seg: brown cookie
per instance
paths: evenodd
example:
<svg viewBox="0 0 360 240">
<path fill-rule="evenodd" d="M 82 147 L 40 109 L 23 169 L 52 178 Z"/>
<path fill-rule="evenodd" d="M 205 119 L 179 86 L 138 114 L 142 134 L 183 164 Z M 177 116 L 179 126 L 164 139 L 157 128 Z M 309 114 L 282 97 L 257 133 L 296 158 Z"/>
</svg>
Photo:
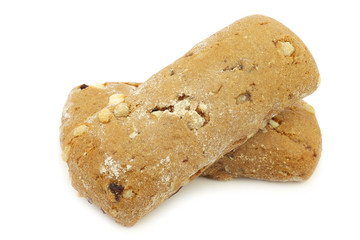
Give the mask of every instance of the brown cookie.
<svg viewBox="0 0 360 240">
<path fill-rule="evenodd" d="M 254 135 L 261 126 L 282 110 L 315 90 L 318 84 L 319 75 L 315 62 L 307 48 L 297 36 L 279 22 L 265 16 L 252 16 L 240 20 L 218 32 L 206 40 L 198 44 L 183 57 L 154 75 L 127 97 L 118 94 L 111 97 L 107 106 L 74 128 L 72 136 L 64 141 L 63 145 L 73 185 L 81 195 L 89 198 L 117 221 L 125 225 L 132 225 L 175 193 L 183 186 L 203 172 L 221 156 L 244 143 L 247 139 Z"/>
<path fill-rule="evenodd" d="M 229 180 L 236 177 L 246 177 L 256 179 L 274 181 L 305 181 L 311 176 L 318 162 L 321 152 L 321 134 L 319 126 L 316 119 L 314 109 L 310 105 L 303 101 L 299 102 L 286 109 L 271 120 L 267 126 L 256 134 L 244 144 L 233 150 L 218 160 L 207 169 L 202 175 L 203 176 L 219 180 Z M 124 83 L 104 83 L 102 88 L 96 88 L 91 86 L 85 90 L 80 90 L 84 85 L 74 88 L 70 95 L 67 105 L 72 106 L 67 112 L 68 120 L 73 125 L 68 128 L 70 129 L 102 109 L 108 104 L 109 98 L 115 92 L 121 92 L 125 95 L 129 95 L 136 89 Z M 132 86 L 139 86 L 141 83 L 132 83 Z"/>
<path fill-rule="evenodd" d="M 321 132 L 315 116 L 314 109 L 303 101 L 301 101 L 286 109 L 271 120 L 269 124 L 241 146 L 228 153 L 213 164 L 203 174 L 203 176 L 220 180 L 228 180 L 237 177 L 243 177 L 273 181 L 303 181 L 308 179 L 312 174 L 315 169 L 321 154 Z"/>
</svg>

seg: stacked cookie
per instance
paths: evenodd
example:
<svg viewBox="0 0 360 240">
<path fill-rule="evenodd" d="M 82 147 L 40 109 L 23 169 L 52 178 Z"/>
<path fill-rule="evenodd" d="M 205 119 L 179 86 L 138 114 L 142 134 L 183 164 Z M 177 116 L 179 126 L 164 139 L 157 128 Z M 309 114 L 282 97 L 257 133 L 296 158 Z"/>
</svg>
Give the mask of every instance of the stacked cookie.
<svg viewBox="0 0 360 240">
<path fill-rule="evenodd" d="M 72 90 L 65 105 L 60 132 L 64 160 L 68 163 L 70 176 L 74 187 L 81 195 L 90 199 L 121 224 L 130 226 L 174 194 L 181 188 L 199 175 L 225 180 L 235 177 L 247 177 L 277 181 L 299 181 L 307 179 L 315 168 L 321 152 L 321 136 L 312 107 L 300 100 L 315 90 L 319 83 L 319 73 L 315 62 L 305 45 L 297 36 L 280 23 L 268 17 L 256 15 L 244 18 L 223 29 L 197 45 L 182 57 L 159 72 L 142 84 L 128 83 L 107 83 L 88 86 L 84 84 Z"/>
</svg>

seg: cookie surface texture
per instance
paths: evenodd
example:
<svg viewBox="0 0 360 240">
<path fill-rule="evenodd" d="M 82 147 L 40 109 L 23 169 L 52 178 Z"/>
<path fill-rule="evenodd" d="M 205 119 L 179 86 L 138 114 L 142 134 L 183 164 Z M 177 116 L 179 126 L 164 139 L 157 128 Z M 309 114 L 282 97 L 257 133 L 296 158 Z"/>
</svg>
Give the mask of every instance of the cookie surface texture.
<svg viewBox="0 0 360 240">
<path fill-rule="evenodd" d="M 305 181 L 311 176 L 315 169 L 319 160 L 321 154 L 322 144 L 321 133 L 313 108 L 304 101 L 301 101 L 286 109 L 271 120 L 267 126 L 256 134 L 244 144 L 228 153 L 223 157 L 218 160 L 205 171 L 203 175 L 210 178 L 221 180 L 228 180 L 238 177 L 243 177 L 271 181 Z"/>
<path fill-rule="evenodd" d="M 245 143 L 219 159 L 206 170 L 202 175 L 209 178 L 220 180 L 229 180 L 233 178 L 248 178 L 271 181 L 305 181 L 311 176 L 315 169 L 321 154 L 322 142 L 320 129 L 315 114 L 313 107 L 305 102 L 301 100 L 292 106 L 286 109 L 276 116 L 268 124 Z M 128 95 L 136 89 L 123 83 L 104 83 L 104 89 L 97 89 L 91 88 L 85 91 L 79 91 L 80 86 L 74 89 L 68 104 L 73 106 L 73 110 L 67 112 L 70 123 L 76 124 L 82 121 L 87 117 L 91 116 L 105 107 L 110 96 L 114 93 L 114 89 Z M 131 83 L 135 86 L 139 86 L 141 83 Z M 83 118 L 76 117 L 79 113 Z M 82 97 L 75 95 L 83 95 Z M 76 111 L 74 109 L 81 109 Z"/>
<path fill-rule="evenodd" d="M 154 75 L 129 95 L 119 92 L 110 96 L 106 107 L 73 128 L 72 137 L 63 141 L 63 147 L 73 185 L 80 195 L 89 198 L 122 225 L 131 226 L 174 194 L 183 186 L 201 174 L 221 156 L 242 144 L 259 130 L 262 125 L 284 109 L 311 93 L 318 87 L 319 74 L 315 62 L 305 45 L 298 37 L 282 24 L 270 18 L 256 15 L 244 18 L 223 29 L 197 45 L 184 56 Z M 119 117 L 114 115 L 114 108 L 125 102 L 129 113 Z"/>
</svg>

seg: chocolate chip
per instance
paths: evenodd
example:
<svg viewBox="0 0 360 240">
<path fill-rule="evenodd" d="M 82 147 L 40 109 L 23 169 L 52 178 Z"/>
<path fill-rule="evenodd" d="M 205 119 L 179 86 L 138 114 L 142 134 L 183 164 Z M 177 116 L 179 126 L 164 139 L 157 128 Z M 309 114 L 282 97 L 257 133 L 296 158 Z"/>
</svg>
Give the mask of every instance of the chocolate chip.
<svg viewBox="0 0 360 240">
<path fill-rule="evenodd" d="M 88 87 L 88 85 L 84 84 L 83 83 L 80 87 L 81 91 L 82 90 Z"/>
<path fill-rule="evenodd" d="M 119 197 L 122 193 L 124 189 L 124 187 L 120 185 L 118 185 L 114 183 L 110 183 L 109 186 L 109 190 L 110 188 L 111 193 L 113 193 L 116 201 L 119 201 Z"/>
</svg>

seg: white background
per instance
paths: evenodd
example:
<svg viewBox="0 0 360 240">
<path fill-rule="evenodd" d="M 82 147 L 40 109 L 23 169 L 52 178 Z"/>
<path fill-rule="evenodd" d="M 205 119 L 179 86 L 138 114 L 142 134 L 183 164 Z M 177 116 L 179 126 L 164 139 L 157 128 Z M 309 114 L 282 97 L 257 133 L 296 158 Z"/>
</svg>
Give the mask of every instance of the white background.
<svg viewBox="0 0 360 240">
<path fill-rule="evenodd" d="M 217 1 L 89 1 L 25 1 L 0 1 L 0 134 L 1 138 L 0 199 L 0 239 L 105 239 L 323 239 L 327 238 L 348 239 L 359 239 L 360 213 L 360 158 L 359 154 L 360 142 L 359 112 L 360 80 L 359 13 L 354 1 Z M 58 130 L 63 105 L 71 88 L 82 83 L 90 84 L 108 81 L 143 81 L 182 55 L 195 44 L 238 19 L 253 14 L 264 14 L 279 20 L 300 36 L 310 49 L 317 62 L 322 78 L 321 87 L 307 100 L 315 107 L 323 136 L 323 153 L 318 167 L 311 179 L 304 183 L 273 183 L 244 179 L 222 182 L 198 178 L 131 228 L 121 226 L 84 199 L 78 197 L 69 180 L 66 165 L 61 159 Z"/>
</svg>

